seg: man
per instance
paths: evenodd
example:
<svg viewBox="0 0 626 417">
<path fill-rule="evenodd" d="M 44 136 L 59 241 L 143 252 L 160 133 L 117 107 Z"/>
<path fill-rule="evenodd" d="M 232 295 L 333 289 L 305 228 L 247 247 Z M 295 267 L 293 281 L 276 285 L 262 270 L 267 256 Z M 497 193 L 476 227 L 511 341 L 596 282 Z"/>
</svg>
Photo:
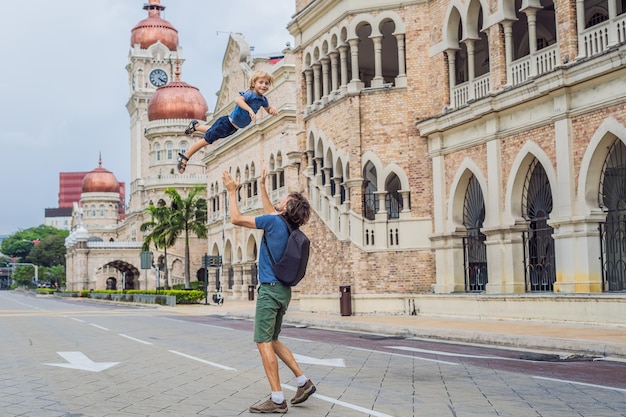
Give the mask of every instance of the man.
<svg viewBox="0 0 626 417">
<path fill-rule="evenodd" d="M 252 413 L 286 413 L 288 409 L 280 383 L 277 357 L 281 359 L 294 374 L 298 385 L 297 393 L 291 400 L 292 405 L 304 402 L 316 391 L 316 387 L 303 373 L 290 350 L 278 340 L 282 325 L 282 321 L 291 300 L 291 287 L 281 284 L 275 277 L 269 256 L 267 244 L 276 259 L 280 259 L 285 249 L 289 235 L 288 227 L 279 216 L 283 216 L 294 227 L 300 227 L 308 221 L 311 209 L 308 200 L 300 193 L 290 193 L 276 207 L 272 206 L 265 184 L 266 170 L 262 170 L 261 179 L 261 197 L 265 214 L 255 217 L 242 215 L 238 207 L 237 190 L 239 185 L 226 170 L 223 174 L 223 182 L 229 194 L 229 209 L 231 221 L 235 225 L 255 229 L 263 229 L 266 243 L 260 246 L 259 259 L 259 286 L 255 317 L 254 336 L 271 389 L 271 397 L 263 403 L 251 406 L 248 410 Z"/>
</svg>

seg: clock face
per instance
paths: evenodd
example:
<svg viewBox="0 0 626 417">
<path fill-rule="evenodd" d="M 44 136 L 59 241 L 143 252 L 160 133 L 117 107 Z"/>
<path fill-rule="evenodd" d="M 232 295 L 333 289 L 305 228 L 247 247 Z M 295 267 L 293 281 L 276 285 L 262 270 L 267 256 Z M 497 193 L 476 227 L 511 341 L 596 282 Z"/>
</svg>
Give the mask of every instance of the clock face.
<svg viewBox="0 0 626 417">
<path fill-rule="evenodd" d="M 154 86 L 159 87 L 165 85 L 168 81 L 168 76 L 166 72 L 164 70 L 160 69 L 155 69 L 150 73 L 149 78 L 150 81 Z"/>
</svg>

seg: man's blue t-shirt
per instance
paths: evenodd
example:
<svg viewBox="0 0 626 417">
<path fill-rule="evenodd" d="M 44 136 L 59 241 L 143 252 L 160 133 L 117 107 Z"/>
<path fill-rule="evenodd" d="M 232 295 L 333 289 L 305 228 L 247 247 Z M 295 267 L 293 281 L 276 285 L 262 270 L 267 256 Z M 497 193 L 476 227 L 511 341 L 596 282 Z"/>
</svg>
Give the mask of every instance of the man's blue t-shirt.
<svg viewBox="0 0 626 417">
<path fill-rule="evenodd" d="M 244 97 L 245 102 L 249 105 L 255 114 L 256 114 L 261 107 L 269 107 L 269 102 L 265 96 L 255 94 L 252 90 L 249 90 L 245 92 L 240 92 L 239 94 Z M 249 113 L 236 105 L 230 116 L 233 124 L 240 128 L 243 128 L 250 124 L 251 120 Z"/>
<path fill-rule="evenodd" d="M 265 240 L 270 247 L 273 258 L 277 262 L 282 256 L 287 244 L 289 233 L 286 223 L 277 215 L 268 214 L 255 217 L 256 228 L 264 230 Z M 262 243 L 260 246 L 259 259 L 259 282 L 266 283 L 278 282 L 274 274 L 272 265 L 269 256 L 266 245 Z"/>
</svg>

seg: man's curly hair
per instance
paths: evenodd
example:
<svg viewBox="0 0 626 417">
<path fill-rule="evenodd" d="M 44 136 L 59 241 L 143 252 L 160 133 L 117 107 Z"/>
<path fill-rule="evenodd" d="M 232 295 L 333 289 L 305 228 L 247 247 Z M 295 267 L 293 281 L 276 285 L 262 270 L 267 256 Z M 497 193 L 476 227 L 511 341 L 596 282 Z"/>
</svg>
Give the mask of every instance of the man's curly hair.
<svg viewBox="0 0 626 417">
<path fill-rule="evenodd" d="M 311 209 L 309 202 L 300 192 L 291 192 L 286 202 L 284 215 L 287 220 L 295 226 L 299 227 L 307 223 L 310 217 Z"/>
</svg>

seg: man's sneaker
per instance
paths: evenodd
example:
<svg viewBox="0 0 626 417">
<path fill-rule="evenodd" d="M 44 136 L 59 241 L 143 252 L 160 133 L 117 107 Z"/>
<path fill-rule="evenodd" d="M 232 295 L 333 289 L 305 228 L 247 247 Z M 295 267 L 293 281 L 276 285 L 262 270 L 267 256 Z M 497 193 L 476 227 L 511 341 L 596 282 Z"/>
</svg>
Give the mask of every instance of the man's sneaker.
<svg viewBox="0 0 626 417">
<path fill-rule="evenodd" d="M 316 388 L 309 378 L 305 384 L 297 389 L 296 394 L 290 401 L 292 405 L 298 404 L 303 402 L 307 400 L 314 392 L 315 394 Z"/>
<path fill-rule="evenodd" d="M 279 404 L 275 403 L 270 397 L 268 400 L 260 404 L 251 406 L 248 410 L 252 413 L 286 413 L 288 410 L 286 400 Z"/>
</svg>

